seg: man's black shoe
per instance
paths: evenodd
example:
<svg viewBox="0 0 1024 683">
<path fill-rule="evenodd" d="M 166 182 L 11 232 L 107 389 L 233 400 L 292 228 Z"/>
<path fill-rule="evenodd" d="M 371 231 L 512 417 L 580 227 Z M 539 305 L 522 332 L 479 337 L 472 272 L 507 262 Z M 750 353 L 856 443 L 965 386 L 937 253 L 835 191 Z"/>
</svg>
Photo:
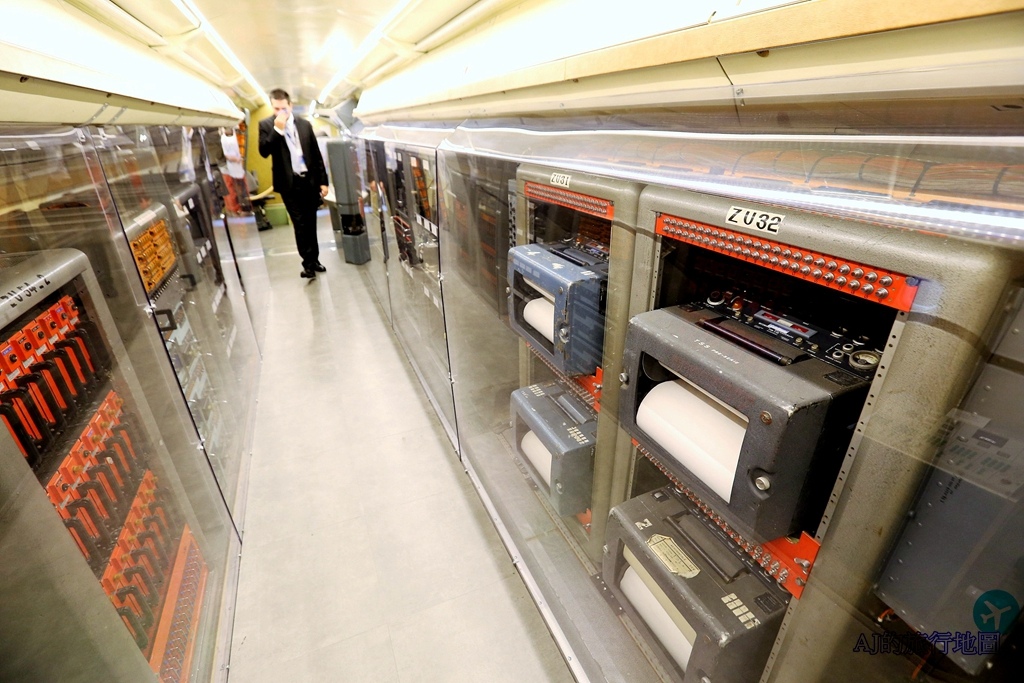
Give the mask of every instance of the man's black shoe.
<svg viewBox="0 0 1024 683">
<path fill-rule="evenodd" d="M 326 268 L 321 264 L 319 262 L 314 266 L 314 270 L 317 272 L 326 272 Z"/>
<path fill-rule="evenodd" d="M 312 279 L 316 277 L 316 272 L 307 269 L 300 272 L 300 277 L 304 278 L 308 278 Z"/>
</svg>

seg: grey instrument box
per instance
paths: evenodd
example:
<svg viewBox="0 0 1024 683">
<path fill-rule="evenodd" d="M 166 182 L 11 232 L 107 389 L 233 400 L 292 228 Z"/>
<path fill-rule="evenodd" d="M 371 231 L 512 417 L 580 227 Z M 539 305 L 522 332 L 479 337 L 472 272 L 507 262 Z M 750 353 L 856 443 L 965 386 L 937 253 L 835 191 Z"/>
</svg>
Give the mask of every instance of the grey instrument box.
<svg viewBox="0 0 1024 683">
<path fill-rule="evenodd" d="M 604 338 L 605 306 L 608 264 L 578 250 L 558 245 L 530 244 L 509 249 L 508 270 L 510 324 L 514 330 L 526 339 L 560 371 L 568 375 L 593 374 L 601 364 Z M 527 308 L 533 300 L 551 296 L 549 322 L 553 333 L 550 339 L 527 321 Z"/>
<path fill-rule="evenodd" d="M 686 683 L 709 680 L 719 683 L 744 683 L 757 680 L 764 666 L 791 596 L 728 540 L 720 529 L 712 529 L 694 505 L 671 487 L 638 496 L 611 509 L 602 568 L 603 580 L 642 633 L 658 646 L 653 648 L 665 667 Z M 676 612 L 673 621 L 691 644 L 687 662 L 679 662 L 664 645 L 665 632 L 662 628 L 660 638 L 640 613 L 652 610 L 630 600 L 624 591 L 623 580 L 630 567 L 639 575 L 647 575 L 664 594 L 659 607 Z"/>
<path fill-rule="evenodd" d="M 796 349 L 789 349 L 797 360 L 782 365 L 716 334 L 713 330 L 723 325 L 720 314 L 701 308 L 672 307 L 636 315 L 629 323 L 622 365 L 629 379 L 620 401 L 620 425 L 685 485 L 689 487 L 736 530 L 760 542 L 814 527 L 824 508 L 867 391 L 868 382 L 811 356 L 800 357 Z M 707 404 L 723 404 L 744 423 L 730 473 L 726 472 L 717 487 L 685 465 L 638 425 L 638 413 L 645 399 L 659 384 L 681 378 L 708 398 Z M 696 436 L 712 427 L 689 413 L 679 411 L 664 417 L 674 421 L 681 432 Z M 738 326 L 730 328 L 756 344 L 778 345 L 778 341 L 753 329 L 740 330 Z"/>
<path fill-rule="evenodd" d="M 538 484 L 547 490 L 551 504 L 561 516 L 583 513 L 590 507 L 593 477 L 593 462 L 597 428 L 597 418 L 585 404 L 555 382 L 531 385 L 517 390 L 511 396 L 512 425 L 516 446 L 522 454 L 524 437 L 531 431 L 551 456 L 550 473 L 542 473 L 531 467 Z"/>
</svg>

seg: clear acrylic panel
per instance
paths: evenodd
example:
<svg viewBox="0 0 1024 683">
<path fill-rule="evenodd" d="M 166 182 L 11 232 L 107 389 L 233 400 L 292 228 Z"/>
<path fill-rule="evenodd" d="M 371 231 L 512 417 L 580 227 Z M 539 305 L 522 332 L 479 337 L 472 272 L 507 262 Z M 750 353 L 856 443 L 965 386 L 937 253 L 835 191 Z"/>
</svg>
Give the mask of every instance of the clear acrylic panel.
<svg viewBox="0 0 1024 683">
<path fill-rule="evenodd" d="M 443 306 L 442 279 L 440 269 L 440 234 L 437 205 L 437 161 L 434 147 L 403 143 L 384 142 L 385 182 L 391 229 L 388 237 L 389 259 L 387 263 L 388 284 L 393 326 L 423 383 L 452 442 L 457 443 L 455 406 L 453 402 Z"/>
<path fill-rule="evenodd" d="M 4 368 L 0 440 L 3 571 L 3 652 L 0 677 L 12 680 L 207 680 L 226 659 L 230 628 L 222 620 L 230 595 L 239 540 L 203 452 L 158 332 L 149 320 L 148 302 L 88 131 L 75 129 L 7 129 L 1 130 L 3 166 L 0 222 L 0 277 L 3 281 L 0 326 Z M 54 656 L 53 643 L 60 642 L 60 656 Z"/>
<path fill-rule="evenodd" d="M 192 151 L 184 129 L 134 127 L 96 130 L 100 159 L 111 185 L 117 210 L 153 311 L 153 320 L 164 341 L 167 354 L 213 470 L 230 509 L 236 506 L 239 482 L 248 452 L 255 407 L 254 399 L 259 360 L 249 319 L 237 289 L 229 294 L 229 280 L 225 276 L 209 210 L 203 203 L 200 188 L 193 180 L 181 181 L 191 175 L 184 150 Z"/>
<path fill-rule="evenodd" d="M 386 227 L 390 216 L 386 202 L 386 193 L 383 186 L 383 170 L 385 166 L 383 151 L 383 144 L 361 139 L 354 140 L 360 173 L 360 181 L 362 196 L 362 210 L 371 252 L 370 262 L 366 266 L 371 287 L 390 323 L 392 317 L 390 299 L 388 288 L 388 264 L 389 256 Z"/>
<path fill-rule="evenodd" d="M 592 680 L 889 680 L 927 675 L 947 680 L 1011 680 L 1019 669 L 1021 516 L 1020 278 L 1024 271 L 1024 140 L 974 103 L 933 102 L 914 107 L 857 102 L 861 133 L 834 134 L 840 115 L 834 105 L 760 105 L 732 117 L 725 111 L 465 122 L 446 134 L 439 147 L 440 239 L 445 318 L 461 455 L 493 504 L 565 653 Z M 373 139 L 398 139 L 415 125 L 374 128 Z"/>
</svg>

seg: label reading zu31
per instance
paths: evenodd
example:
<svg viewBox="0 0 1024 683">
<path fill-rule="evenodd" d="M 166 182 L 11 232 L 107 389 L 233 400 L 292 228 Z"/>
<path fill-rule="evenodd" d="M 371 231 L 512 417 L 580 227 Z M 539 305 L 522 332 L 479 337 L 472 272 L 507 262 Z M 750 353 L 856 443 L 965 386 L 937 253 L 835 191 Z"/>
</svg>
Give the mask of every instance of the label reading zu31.
<svg viewBox="0 0 1024 683">
<path fill-rule="evenodd" d="M 773 234 L 777 234 L 785 215 L 777 214 L 736 206 L 731 206 L 727 212 L 726 222 L 736 226 L 752 228 Z"/>
</svg>

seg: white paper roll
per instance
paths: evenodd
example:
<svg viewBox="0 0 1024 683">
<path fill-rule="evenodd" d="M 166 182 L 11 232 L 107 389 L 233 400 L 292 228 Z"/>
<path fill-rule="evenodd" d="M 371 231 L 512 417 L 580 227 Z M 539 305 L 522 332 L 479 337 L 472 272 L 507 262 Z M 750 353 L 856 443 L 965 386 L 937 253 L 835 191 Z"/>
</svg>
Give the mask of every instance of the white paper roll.
<svg viewBox="0 0 1024 683">
<path fill-rule="evenodd" d="M 526 304 L 523 310 L 523 316 L 525 321 L 532 327 L 545 337 L 548 341 L 553 343 L 554 333 L 554 305 L 544 298 L 538 298 L 530 301 Z"/>
<path fill-rule="evenodd" d="M 637 412 L 637 425 L 678 461 L 728 503 L 730 499 L 747 424 L 746 418 L 685 380 L 680 379 L 661 383 L 655 386 L 642 401 Z"/>
<path fill-rule="evenodd" d="M 669 612 L 652 590 L 632 566 L 626 569 L 620 584 L 620 588 L 631 604 L 664 648 L 685 672 L 696 638 L 695 631 L 677 610 L 667 602 L 674 615 Z M 669 601 L 663 592 L 651 578 L 652 586 L 662 594 L 664 600 Z M 641 565 L 640 570 L 646 574 Z"/>
<path fill-rule="evenodd" d="M 529 460 L 535 469 L 541 476 L 546 484 L 550 487 L 550 476 L 553 457 L 551 453 L 543 444 L 533 431 L 531 430 L 526 432 L 521 442 L 520 447 L 522 452 Z"/>
</svg>

